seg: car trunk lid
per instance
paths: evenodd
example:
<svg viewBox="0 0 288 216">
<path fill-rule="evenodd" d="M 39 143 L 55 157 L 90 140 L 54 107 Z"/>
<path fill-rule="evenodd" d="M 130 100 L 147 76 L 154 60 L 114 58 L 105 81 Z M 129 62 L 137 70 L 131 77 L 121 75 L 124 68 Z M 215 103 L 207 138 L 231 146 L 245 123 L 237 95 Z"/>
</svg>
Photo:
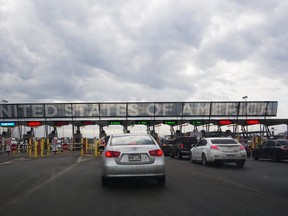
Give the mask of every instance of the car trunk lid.
<svg viewBox="0 0 288 216">
<path fill-rule="evenodd" d="M 240 151 L 240 145 L 238 144 L 217 144 L 218 148 L 219 146 L 220 151 L 225 152 L 236 152 Z"/>
<path fill-rule="evenodd" d="M 114 159 L 119 164 L 142 164 L 153 163 L 155 159 L 155 158 L 150 155 L 149 152 L 149 151 L 158 149 L 156 145 L 126 145 L 128 146 L 114 147 L 113 146 L 113 151 L 117 151 L 121 152 L 120 156 Z"/>
</svg>

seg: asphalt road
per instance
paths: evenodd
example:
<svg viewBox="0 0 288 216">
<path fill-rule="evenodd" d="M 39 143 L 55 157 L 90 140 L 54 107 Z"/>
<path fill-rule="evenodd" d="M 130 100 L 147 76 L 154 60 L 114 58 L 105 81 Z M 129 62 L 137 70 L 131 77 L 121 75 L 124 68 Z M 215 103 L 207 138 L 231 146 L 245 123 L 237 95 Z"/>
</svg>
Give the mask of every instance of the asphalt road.
<svg viewBox="0 0 288 216">
<path fill-rule="evenodd" d="M 204 167 L 199 164 L 191 164 L 189 160 L 179 160 L 166 157 L 167 171 L 167 181 L 164 187 L 158 186 L 154 180 L 126 180 L 114 181 L 107 187 L 102 187 L 101 182 L 100 159 L 89 156 L 80 157 L 78 152 L 70 152 L 59 155 L 35 159 L 20 155 L 11 157 L 0 155 L 0 216 L 27 215 L 31 216 L 36 215 L 44 216 L 61 215 L 118 215 L 122 216 L 139 215 L 151 216 L 172 215 L 176 216 L 193 215 L 230 215 L 267 215 L 288 216 L 288 161 L 277 163 L 267 160 L 254 161 L 249 158 L 244 168 L 237 168 L 233 165 L 225 165 L 221 167 Z"/>
</svg>

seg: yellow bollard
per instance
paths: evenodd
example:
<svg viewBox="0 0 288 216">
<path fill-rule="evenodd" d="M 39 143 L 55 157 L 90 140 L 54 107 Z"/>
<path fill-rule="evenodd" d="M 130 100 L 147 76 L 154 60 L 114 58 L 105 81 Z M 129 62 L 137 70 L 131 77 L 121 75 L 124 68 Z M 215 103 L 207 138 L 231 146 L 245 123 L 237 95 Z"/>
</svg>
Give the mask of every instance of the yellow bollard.
<svg viewBox="0 0 288 216">
<path fill-rule="evenodd" d="M 47 146 L 47 156 L 51 155 L 50 154 L 50 147 L 49 138 L 46 138 Z"/>
<path fill-rule="evenodd" d="M 100 142 L 99 143 L 99 139 L 95 139 L 94 144 L 94 156 L 96 157 L 100 155 L 98 150 Z"/>
<path fill-rule="evenodd" d="M 100 139 L 97 139 L 95 143 L 95 157 L 100 156 L 99 146 L 100 144 Z"/>
<path fill-rule="evenodd" d="M 85 142 L 86 145 L 85 146 L 85 154 L 89 153 L 88 152 L 88 139 L 86 137 Z"/>
<path fill-rule="evenodd" d="M 42 138 L 41 141 L 41 157 L 45 156 L 44 155 L 44 138 Z"/>
<path fill-rule="evenodd" d="M 83 153 L 83 143 L 81 143 L 81 147 L 80 154 L 82 157 Z"/>
<path fill-rule="evenodd" d="M 38 143 L 37 139 L 34 143 L 34 158 L 37 158 L 38 150 Z"/>
<path fill-rule="evenodd" d="M 97 147 L 96 149 L 97 145 L 97 142 L 95 138 L 94 141 L 94 157 L 98 156 L 97 155 Z"/>
</svg>

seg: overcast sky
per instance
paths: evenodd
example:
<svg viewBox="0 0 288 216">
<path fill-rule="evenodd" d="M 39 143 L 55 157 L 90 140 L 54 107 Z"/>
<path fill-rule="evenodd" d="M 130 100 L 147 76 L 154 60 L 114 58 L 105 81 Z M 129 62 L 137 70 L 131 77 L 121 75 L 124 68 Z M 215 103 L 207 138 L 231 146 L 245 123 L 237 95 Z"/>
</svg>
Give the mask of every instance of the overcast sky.
<svg viewBox="0 0 288 216">
<path fill-rule="evenodd" d="M 11 103 L 36 102 L 82 102 L 131 101 L 241 101 L 243 96 L 248 96 L 248 101 L 278 101 L 278 118 L 288 117 L 288 100 L 287 95 L 288 69 L 288 0 L 282 0 L 174 0 L 83 0 L 79 1 L 59 0 L 0 0 L 0 96 Z"/>
</svg>

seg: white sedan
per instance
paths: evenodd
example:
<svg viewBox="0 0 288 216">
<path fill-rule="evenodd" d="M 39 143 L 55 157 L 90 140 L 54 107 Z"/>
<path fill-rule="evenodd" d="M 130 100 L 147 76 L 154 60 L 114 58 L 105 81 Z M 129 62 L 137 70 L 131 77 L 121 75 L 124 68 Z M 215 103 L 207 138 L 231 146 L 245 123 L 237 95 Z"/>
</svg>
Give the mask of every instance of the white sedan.
<svg viewBox="0 0 288 216">
<path fill-rule="evenodd" d="M 232 138 L 216 137 L 211 138 L 204 138 L 197 143 L 196 145 L 191 148 L 190 153 L 190 158 L 191 162 L 195 162 L 200 161 L 203 165 L 207 165 L 210 163 L 225 163 L 223 162 L 231 163 L 235 162 L 237 167 L 243 167 L 246 161 L 247 157 L 245 147 L 233 139 Z"/>
<path fill-rule="evenodd" d="M 165 185 L 165 161 L 163 152 L 157 143 L 151 135 L 145 134 L 120 134 L 118 135 L 111 135 L 105 147 L 101 146 L 99 147 L 103 148 L 102 159 L 102 183 L 104 187 L 109 183 L 110 179 L 133 177 L 152 178 L 156 179 L 159 185 Z"/>
</svg>

